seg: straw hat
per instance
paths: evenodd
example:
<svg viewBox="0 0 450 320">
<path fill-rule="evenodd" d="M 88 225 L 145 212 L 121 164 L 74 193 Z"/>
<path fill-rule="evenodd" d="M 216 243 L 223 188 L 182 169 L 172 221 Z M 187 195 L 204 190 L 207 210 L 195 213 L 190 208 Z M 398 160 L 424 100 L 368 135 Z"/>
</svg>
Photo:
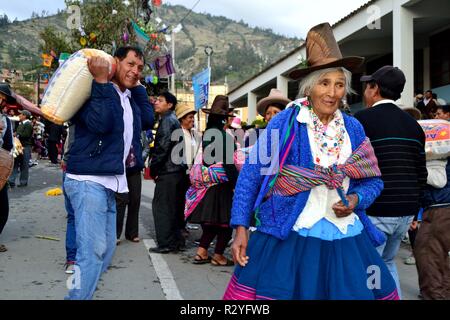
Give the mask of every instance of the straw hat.
<svg viewBox="0 0 450 320">
<path fill-rule="evenodd" d="M 280 90 L 276 89 L 272 89 L 270 92 L 269 96 L 260 100 L 257 105 L 257 110 L 260 115 L 264 117 L 267 107 L 271 105 L 272 104 L 277 103 L 281 104 L 285 106 L 291 102 L 292 101 L 287 98 L 286 98 Z"/>
<path fill-rule="evenodd" d="M 295 80 L 299 79 L 314 71 L 322 69 L 337 67 L 343 67 L 352 72 L 356 71 L 364 62 L 364 58 L 357 56 L 343 57 L 336 41 L 331 27 L 329 23 L 322 23 L 312 28 L 308 33 L 306 43 L 307 67 L 294 70 L 289 75 L 289 77 Z"/>
<path fill-rule="evenodd" d="M 204 113 L 218 115 L 229 117 L 234 117 L 234 115 L 230 114 L 231 110 L 230 111 L 229 101 L 228 97 L 223 95 L 217 95 L 211 107 L 211 109 L 201 109 Z"/>
<path fill-rule="evenodd" d="M 187 115 L 191 113 L 195 114 L 197 112 L 194 107 L 189 106 L 186 104 L 180 104 L 179 106 L 178 104 L 175 110 L 175 111 L 177 119 L 180 120 Z"/>
</svg>

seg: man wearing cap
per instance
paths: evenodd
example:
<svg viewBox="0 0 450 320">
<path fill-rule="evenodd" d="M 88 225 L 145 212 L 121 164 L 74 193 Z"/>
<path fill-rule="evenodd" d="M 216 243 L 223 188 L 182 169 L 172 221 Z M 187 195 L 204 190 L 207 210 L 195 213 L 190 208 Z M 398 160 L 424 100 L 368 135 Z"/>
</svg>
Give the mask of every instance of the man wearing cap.
<svg viewBox="0 0 450 320">
<path fill-rule="evenodd" d="M 16 131 L 16 136 L 20 141 L 23 147 L 23 153 L 19 155 L 15 158 L 14 169 L 12 174 L 9 179 L 9 184 L 11 187 L 15 187 L 15 182 L 17 174 L 20 167 L 20 182 L 19 187 L 25 187 L 28 185 L 29 171 L 29 161 L 31 158 L 31 153 L 33 142 L 32 136 L 33 134 L 33 127 L 30 119 L 32 115 L 28 110 L 22 110 L 19 115 L 20 123 Z"/>
<path fill-rule="evenodd" d="M 385 233 L 387 237 L 386 243 L 377 248 L 396 282 L 399 295 L 401 297 L 399 282 L 395 260 L 402 239 L 420 208 L 420 199 L 427 180 L 427 174 L 424 149 L 425 137 L 423 130 L 415 120 L 398 107 L 395 103 L 401 96 L 406 80 L 402 71 L 396 67 L 384 66 L 371 75 L 364 76 L 360 79 L 365 85 L 364 98 L 368 109 L 359 112 L 354 116 L 362 123 L 366 134 L 370 139 L 376 155 L 384 184 L 384 189 L 381 194 L 367 210 L 368 215 L 377 228 Z"/>
</svg>

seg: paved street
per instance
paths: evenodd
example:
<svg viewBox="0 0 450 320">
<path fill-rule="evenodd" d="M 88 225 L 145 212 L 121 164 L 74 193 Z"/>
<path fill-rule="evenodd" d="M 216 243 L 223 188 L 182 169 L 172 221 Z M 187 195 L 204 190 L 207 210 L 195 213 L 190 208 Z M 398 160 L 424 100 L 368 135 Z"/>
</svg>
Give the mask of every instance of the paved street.
<svg viewBox="0 0 450 320">
<path fill-rule="evenodd" d="M 30 170 L 29 188 L 10 190 L 10 212 L 9 221 L 0 239 L 10 250 L 5 253 L 0 253 L 0 300 L 15 299 L 61 300 L 67 292 L 66 285 L 67 277 L 63 269 L 65 258 L 65 241 L 66 219 L 63 196 L 51 197 L 45 196 L 45 192 L 54 187 L 60 187 L 61 174 L 58 168 L 48 166 L 46 160 Z M 160 300 L 164 299 L 213 300 L 221 298 L 233 271 L 232 267 L 215 267 L 211 265 L 192 265 L 191 260 L 195 253 L 196 247 L 193 241 L 200 237 L 200 230 L 191 230 L 187 245 L 189 250 L 179 254 L 157 255 L 148 253 L 147 246 L 153 246 L 155 236 L 151 208 L 154 185 L 152 181 L 144 181 L 140 223 L 140 236 L 146 240 L 138 244 L 122 240 L 116 251 L 111 267 L 102 277 L 94 299 L 129 300 Z M 402 247 L 397 259 L 404 299 L 416 301 L 418 293 L 416 266 L 403 265 L 403 259 L 409 256 L 408 246 Z M 57 238 L 61 241 L 38 239 L 37 235 Z"/>
</svg>

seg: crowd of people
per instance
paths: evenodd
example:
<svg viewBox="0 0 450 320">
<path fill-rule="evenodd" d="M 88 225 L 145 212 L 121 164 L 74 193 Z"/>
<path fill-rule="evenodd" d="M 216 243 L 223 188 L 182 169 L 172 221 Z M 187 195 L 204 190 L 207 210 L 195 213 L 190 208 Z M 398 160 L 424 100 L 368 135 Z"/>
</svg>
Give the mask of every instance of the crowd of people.
<svg viewBox="0 0 450 320">
<path fill-rule="evenodd" d="M 195 128 L 195 109 L 180 102 L 167 90 L 151 100 L 140 81 L 145 63 L 143 51 L 136 47 L 121 47 L 115 53 L 117 68 L 111 79 L 107 60 L 94 57 L 87 62 L 93 79 L 91 96 L 71 120 L 65 136 L 59 128 L 51 128 L 44 148 L 42 126 L 38 120 L 31 122 L 29 112 L 22 110 L 15 134 L 24 148 L 9 182 L 9 187 L 14 187 L 17 171 L 21 173 L 19 186 L 27 186 L 29 161 L 33 145 L 40 156 L 45 148 L 52 163 L 58 163 L 58 144 L 64 144 L 61 153 L 65 202 L 68 215 L 66 244 L 67 254 L 66 272 L 74 274 L 73 285 L 65 299 L 92 299 L 100 276 L 107 270 L 124 230 L 126 240 L 139 243 L 139 214 L 142 186 L 142 172 L 146 162 L 156 186 L 152 206 L 157 246 L 149 250 L 156 255 L 186 251 L 186 223 L 201 224 L 202 234 L 192 264 L 209 264 L 219 267 L 236 266 L 233 275 L 224 293 L 224 299 L 366 299 L 399 300 L 402 296 L 395 260 L 402 240 L 408 229 L 419 229 L 413 250 L 419 277 L 420 292 L 424 299 L 450 299 L 449 235 L 450 219 L 450 165 L 446 159 L 427 161 L 425 153 L 425 133 L 417 121 L 420 117 L 450 120 L 449 106 L 436 104 L 430 91 L 415 107 L 415 119 L 396 104 L 403 91 L 407 79 L 399 68 L 386 66 L 360 79 L 364 87 L 364 100 L 368 108 L 351 116 L 344 107 L 347 95 L 352 94 L 352 73 L 364 63 L 363 57 L 343 57 L 328 23 L 311 28 L 306 41 L 308 67 L 293 70 L 289 77 L 300 82 L 298 96 L 293 102 L 276 89 L 258 102 L 257 110 L 268 125 L 243 132 L 240 119 L 234 114 L 227 96 L 217 95 L 211 107 L 200 110 L 208 116 L 206 130 L 200 134 Z M 2 115 L 0 146 L 9 151 L 14 149 L 12 122 Z M 7 185 L 0 192 L 2 211 L 8 208 Z M 2 87 L 0 102 L 13 98 L 8 90 Z M 224 251 L 231 242 L 232 260 Z M 0 233 L 8 218 L 2 213 Z M 210 245 L 216 237 L 214 253 L 210 255 Z M 146 134 L 155 127 L 156 135 Z M 154 148 L 146 151 L 151 141 Z"/>
</svg>

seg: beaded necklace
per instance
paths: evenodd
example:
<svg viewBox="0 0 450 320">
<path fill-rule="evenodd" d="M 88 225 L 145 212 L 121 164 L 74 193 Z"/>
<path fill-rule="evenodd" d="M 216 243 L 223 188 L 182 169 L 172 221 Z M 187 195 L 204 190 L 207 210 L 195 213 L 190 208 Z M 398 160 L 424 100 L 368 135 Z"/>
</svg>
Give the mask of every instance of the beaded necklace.
<svg viewBox="0 0 450 320">
<path fill-rule="evenodd" d="M 327 134 L 327 127 L 320 120 L 311 107 L 307 109 L 309 109 L 314 128 L 313 127 L 314 137 L 314 142 L 319 148 L 321 154 L 331 157 L 335 157 L 337 161 L 340 155 L 340 151 L 341 151 L 344 140 L 345 133 L 346 133 L 342 118 L 337 118 L 337 114 L 335 112 L 333 121 L 336 127 L 336 133 L 333 137 Z M 319 165 L 321 160 L 317 157 L 316 161 Z"/>
</svg>

